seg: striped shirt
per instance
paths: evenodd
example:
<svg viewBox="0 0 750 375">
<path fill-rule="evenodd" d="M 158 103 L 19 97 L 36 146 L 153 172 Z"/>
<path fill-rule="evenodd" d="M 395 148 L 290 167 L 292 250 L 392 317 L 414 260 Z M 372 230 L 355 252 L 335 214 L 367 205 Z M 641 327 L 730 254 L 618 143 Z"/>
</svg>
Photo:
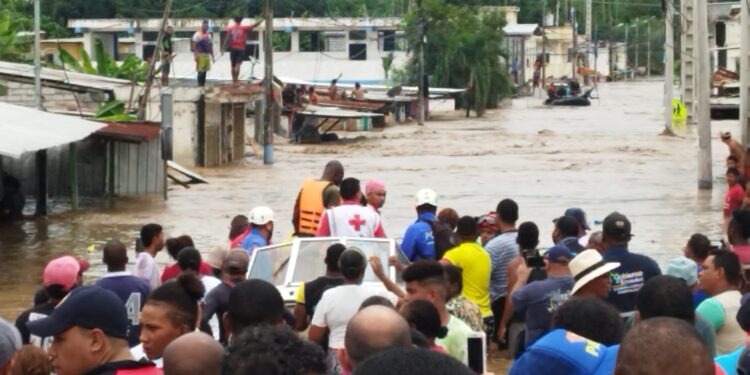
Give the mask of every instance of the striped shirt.
<svg viewBox="0 0 750 375">
<path fill-rule="evenodd" d="M 517 232 L 502 233 L 489 241 L 485 246 L 485 250 L 490 254 L 492 269 L 490 280 L 490 297 L 493 302 L 507 294 L 508 281 L 507 266 L 509 262 L 519 254 L 519 248 L 516 242 Z"/>
</svg>

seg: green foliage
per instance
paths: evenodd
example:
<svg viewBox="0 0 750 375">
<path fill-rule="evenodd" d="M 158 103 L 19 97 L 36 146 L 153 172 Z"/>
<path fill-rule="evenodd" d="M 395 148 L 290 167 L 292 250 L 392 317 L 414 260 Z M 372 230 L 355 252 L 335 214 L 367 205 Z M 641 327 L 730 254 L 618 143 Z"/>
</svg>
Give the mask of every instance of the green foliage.
<svg viewBox="0 0 750 375">
<path fill-rule="evenodd" d="M 285 32 L 273 32 L 272 37 L 272 42 L 273 50 L 279 52 L 285 52 L 291 50 L 291 33 Z"/>
<path fill-rule="evenodd" d="M 109 102 L 101 103 L 95 114 L 94 118 L 99 120 L 112 121 L 131 121 L 136 120 L 135 116 L 125 113 L 125 106 L 124 102 L 118 100 L 114 100 Z"/>
<path fill-rule="evenodd" d="M 382 57 L 382 65 L 384 70 L 385 76 L 385 80 L 388 81 L 389 76 L 392 66 L 394 59 L 394 54 L 395 53 L 391 52 L 386 55 Z"/>
<path fill-rule="evenodd" d="M 407 66 L 407 76 L 411 84 L 418 83 L 418 74 L 416 60 L 420 19 L 425 19 L 427 24 L 426 28 L 427 44 L 425 48 L 425 73 L 431 76 L 430 85 L 444 87 L 473 88 L 473 109 L 481 116 L 487 108 L 495 107 L 500 96 L 510 93 L 511 86 L 506 67 L 501 62 L 504 55 L 502 29 L 505 24 L 504 15 L 497 11 L 477 12 L 474 8 L 449 4 L 441 0 L 423 0 L 421 15 L 417 10 L 406 16 L 406 35 L 412 50 L 412 60 Z"/>
<path fill-rule="evenodd" d="M 28 46 L 23 44 L 16 35 L 19 30 L 19 26 L 18 22 L 8 10 L 3 10 L 0 14 L 0 60 L 6 60 L 17 61 L 22 60 L 26 52 L 28 52 Z"/>
<path fill-rule="evenodd" d="M 81 61 L 77 61 L 73 56 L 63 49 L 59 49 L 60 58 L 63 63 L 65 68 L 78 72 L 136 81 L 137 82 L 144 82 L 148 72 L 148 64 L 144 62 L 134 55 L 128 55 L 120 64 L 104 51 L 103 43 L 97 38 L 95 45 L 95 49 L 96 67 L 94 67 L 88 54 L 83 48 L 80 49 Z"/>
</svg>

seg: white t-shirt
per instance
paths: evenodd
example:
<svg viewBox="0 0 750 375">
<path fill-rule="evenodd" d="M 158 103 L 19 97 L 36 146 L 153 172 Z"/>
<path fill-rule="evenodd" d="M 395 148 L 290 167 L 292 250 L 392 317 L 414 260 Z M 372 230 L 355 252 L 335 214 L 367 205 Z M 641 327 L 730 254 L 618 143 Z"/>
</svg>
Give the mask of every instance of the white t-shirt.
<svg viewBox="0 0 750 375">
<path fill-rule="evenodd" d="M 372 296 L 379 295 L 387 298 L 395 304 L 397 300 L 396 296 L 386 291 L 373 289 L 360 285 L 343 285 L 328 290 L 324 292 L 316 308 L 311 324 L 320 327 L 326 327 L 330 330 L 329 341 L 329 348 L 334 349 L 339 349 L 344 348 L 344 342 L 347 324 L 359 309 L 363 301 Z"/>
<path fill-rule="evenodd" d="M 221 284 L 221 282 L 218 278 L 211 276 L 202 276 L 201 279 L 205 289 L 204 300 L 210 291 Z M 215 313 L 214 316 L 210 319 L 208 323 L 212 331 L 213 335 L 216 340 L 219 340 L 220 336 L 220 328 L 218 318 Z"/>
<path fill-rule="evenodd" d="M 143 348 L 143 344 L 142 343 L 130 349 L 131 354 L 137 362 L 143 359 L 149 360 Z M 154 363 L 157 368 L 163 368 L 163 358 L 158 358 L 150 361 Z"/>
<path fill-rule="evenodd" d="M 159 275 L 160 271 L 155 260 L 148 252 L 144 251 L 139 253 L 136 259 L 134 275 L 145 279 L 149 282 L 152 291 L 159 287 L 161 283 Z"/>
</svg>

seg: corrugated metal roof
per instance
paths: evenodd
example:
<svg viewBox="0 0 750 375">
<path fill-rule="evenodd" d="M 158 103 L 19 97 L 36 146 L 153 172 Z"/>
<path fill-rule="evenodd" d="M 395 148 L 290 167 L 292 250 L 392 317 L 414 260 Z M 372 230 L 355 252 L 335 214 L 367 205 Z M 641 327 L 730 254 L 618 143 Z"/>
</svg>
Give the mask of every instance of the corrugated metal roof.
<svg viewBox="0 0 750 375">
<path fill-rule="evenodd" d="M 127 142 L 148 142 L 158 137 L 161 131 L 160 124 L 155 122 L 107 122 L 103 128 L 98 130 L 95 134 L 106 137 Z"/>
<path fill-rule="evenodd" d="M 503 29 L 504 34 L 507 36 L 530 36 L 536 34 L 539 29 L 539 24 L 509 24 L 511 25 L 506 25 Z"/>
<path fill-rule="evenodd" d="M 337 30 L 373 28 L 378 29 L 396 29 L 401 27 L 403 20 L 399 17 L 370 18 L 366 17 L 359 18 L 345 17 L 335 18 L 274 18 L 273 23 L 274 30 L 287 30 L 293 28 L 304 30 Z M 90 31 L 101 32 L 132 32 L 139 27 L 143 31 L 158 31 L 162 21 L 159 17 L 149 19 L 68 19 L 68 28 L 77 29 L 82 32 Z M 177 32 L 196 31 L 200 28 L 203 18 L 170 18 L 168 22 Z M 233 22 L 230 18 L 223 19 L 208 19 L 211 27 L 218 27 L 222 28 Z M 247 25 L 254 23 L 253 19 L 245 18 L 242 24 Z M 261 24 L 257 30 L 265 30 L 265 25 Z"/>
<path fill-rule="evenodd" d="M 66 72 L 58 69 L 41 68 L 41 77 L 43 85 L 48 85 L 53 84 L 59 88 L 63 86 L 73 86 L 107 92 L 112 92 L 115 87 L 128 87 L 131 83 L 126 80 L 68 71 L 66 76 Z M 29 64 L 23 64 L 0 61 L 0 76 L 5 76 L 9 78 L 16 77 L 29 80 L 34 80 L 34 66 Z"/>
<path fill-rule="evenodd" d="M 16 158 L 20 158 L 23 153 L 36 151 L 70 143 L 83 139 L 92 133 L 105 126 L 105 124 L 84 120 L 78 117 L 54 114 L 26 107 L 18 106 L 0 102 L 0 135 L 0 155 Z"/>
</svg>

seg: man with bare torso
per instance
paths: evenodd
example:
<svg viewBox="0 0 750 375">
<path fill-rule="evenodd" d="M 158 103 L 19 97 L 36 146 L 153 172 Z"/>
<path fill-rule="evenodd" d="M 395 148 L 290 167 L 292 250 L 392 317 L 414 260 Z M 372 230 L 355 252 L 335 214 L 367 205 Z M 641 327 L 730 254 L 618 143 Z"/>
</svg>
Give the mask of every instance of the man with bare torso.
<svg viewBox="0 0 750 375">
<path fill-rule="evenodd" d="M 741 143 L 734 139 L 732 137 L 730 132 L 722 132 L 720 136 L 723 143 L 725 143 L 729 149 L 730 154 L 727 160 L 732 157 L 736 160 L 737 170 L 738 168 L 742 175 L 747 176 L 746 159 L 746 153 Z"/>
</svg>

